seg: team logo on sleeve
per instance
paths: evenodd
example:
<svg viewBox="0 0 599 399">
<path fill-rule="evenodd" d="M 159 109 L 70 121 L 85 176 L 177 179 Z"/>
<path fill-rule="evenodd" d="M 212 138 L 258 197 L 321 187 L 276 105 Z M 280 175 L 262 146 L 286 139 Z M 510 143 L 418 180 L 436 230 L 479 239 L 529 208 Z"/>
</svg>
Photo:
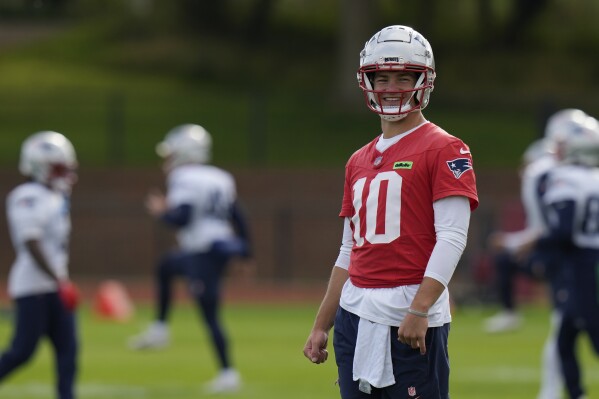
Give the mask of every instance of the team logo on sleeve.
<svg viewBox="0 0 599 399">
<path fill-rule="evenodd" d="M 472 169 L 472 164 L 470 158 L 459 158 L 447 162 L 448 167 L 454 175 L 457 180 L 466 172 Z"/>
<path fill-rule="evenodd" d="M 35 205 L 36 199 L 33 197 L 21 197 L 16 203 L 17 206 L 22 207 L 31 208 Z"/>
</svg>

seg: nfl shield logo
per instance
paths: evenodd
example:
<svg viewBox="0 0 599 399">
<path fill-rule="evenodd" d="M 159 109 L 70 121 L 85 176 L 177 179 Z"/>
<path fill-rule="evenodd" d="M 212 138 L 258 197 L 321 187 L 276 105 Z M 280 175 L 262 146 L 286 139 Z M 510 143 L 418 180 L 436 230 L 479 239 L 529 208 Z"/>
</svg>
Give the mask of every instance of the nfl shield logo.
<svg viewBox="0 0 599 399">
<path fill-rule="evenodd" d="M 376 158 L 373 163 L 374 166 L 376 167 L 381 165 L 383 157 L 382 156 L 383 155 L 376 157 Z"/>
<path fill-rule="evenodd" d="M 408 395 L 412 397 L 416 395 L 416 388 L 412 386 L 410 387 L 408 387 Z"/>
</svg>

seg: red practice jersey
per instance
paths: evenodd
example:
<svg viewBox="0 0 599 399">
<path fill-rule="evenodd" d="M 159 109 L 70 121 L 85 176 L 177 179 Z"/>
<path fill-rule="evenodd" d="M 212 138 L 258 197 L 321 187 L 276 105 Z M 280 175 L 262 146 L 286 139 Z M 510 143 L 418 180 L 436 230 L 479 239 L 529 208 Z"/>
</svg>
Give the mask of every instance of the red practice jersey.
<svg viewBox="0 0 599 399">
<path fill-rule="evenodd" d="M 478 200 L 475 179 L 469 147 L 460 140 L 429 122 L 401 139 L 382 153 L 376 150 L 377 138 L 353 154 L 347 163 L 341 217 L 350 217 L 354 243 L 350 259 L 349 275 L 352 282 L 356 287 L 371 288 L 385 288 L 421 283 L 429 259 L 436 241 L 433 202 L 447 196 L 464 196 L 469 198 L 472 211 L 478 206 Z"/>
</svg>

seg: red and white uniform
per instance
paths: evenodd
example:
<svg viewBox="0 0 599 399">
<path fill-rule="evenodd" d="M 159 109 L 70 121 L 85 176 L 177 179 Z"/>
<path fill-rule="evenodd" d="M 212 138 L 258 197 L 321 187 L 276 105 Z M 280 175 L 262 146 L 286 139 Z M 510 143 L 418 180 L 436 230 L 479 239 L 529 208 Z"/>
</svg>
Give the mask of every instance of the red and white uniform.
<svg viewBox="0 0 599 399">
<path fill-rule="evenodd" d="M 427 122 L 381 153 L 376 148 L 377 138 L 353 154 L 346 166 L 344 195 L 340 217 L 350 217 L 354 243 L 351 254 L 349 272 L 351 284 L 363 288 L 388 288 L 421 283 L 429 259 L 436 242 L 433 202 L 449 196 L 463 196 L 469 198 L 471 210 L 475 209 L 478 204 L 471 154 L 467 145 L 432 123 Z"/>
</svg>

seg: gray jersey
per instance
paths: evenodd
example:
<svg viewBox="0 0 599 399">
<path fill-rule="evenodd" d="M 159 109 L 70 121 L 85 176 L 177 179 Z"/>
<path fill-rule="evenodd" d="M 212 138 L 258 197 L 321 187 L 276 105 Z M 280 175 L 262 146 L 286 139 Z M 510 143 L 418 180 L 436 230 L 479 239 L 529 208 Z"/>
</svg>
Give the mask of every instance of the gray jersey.
<svg viewBox="0 0 599 399">
<path fill-rule="evenodd" d="M 68 274 L 67 268 L 68 258 L 68 243 L 71 227 L 68 201 L 63 194 L 53 191 L 39 183 L 29 182 L 20 185 L 11 191 L 7 197 L 6 206 L 9 229 L 16 255 L 9 274 L 8 287 L 9 295 L 14 298 L 35 294 L 57 291 L 57 285 L 40 267 L 25 247 L 25 242 L 32 239 L 40 241 L 40 247 L 50 266 L 59 278 L 66 278 Z"/>
</svg>

